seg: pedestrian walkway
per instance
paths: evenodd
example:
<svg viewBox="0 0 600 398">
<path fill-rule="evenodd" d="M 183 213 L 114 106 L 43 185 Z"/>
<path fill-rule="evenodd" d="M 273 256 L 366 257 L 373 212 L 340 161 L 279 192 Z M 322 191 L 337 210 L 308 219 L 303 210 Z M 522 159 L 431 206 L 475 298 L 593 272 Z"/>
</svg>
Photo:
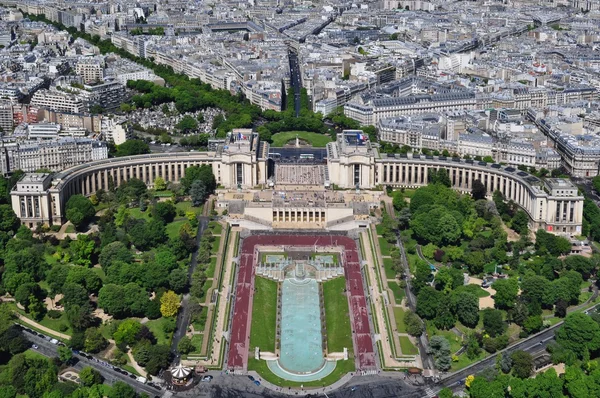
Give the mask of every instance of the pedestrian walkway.
<svg viewBox="0 0 600 398">
<path fill-rule="evenodd" d="M 57 337 L 63 340 L 70 340 L 71 336 L 55 331 L 40 324 L 16 312 L 13 313 L 22 321 L 44 332 L 49 335 Z"/>
<path fill-rule="evenodd" d="M 138 365 L 137 361 L 133 357 L 131 349 L 127 352 L 127 354 L 128 358 L 131 365 L 136 371 L 138 374 L 144 377 L 146 376 L 146 372 L 145 369 L 144 369 Z"/>
<path fill-rule="evenodd" d="M 282 394 L 299 396 L 303 396 L 317 394 L 324 394 L 331 392 L 340 388 L 349 382 L 354 377 L 354 373 L 348 373 L 334 383 L 329 386 L 323 387 L 312 387 L 302 388 L 295 387 L 291 388 L 287 387 L 280 387 L 262 379 L 263 378 L 254 371 L 248 371 L 247 374 L 252 376 L 261 383 L 261 385 L 270 390 L 278 392 Z"/>
<path fill-rule="evenodd" d="M 423 397 L 432 398 L 437 395 L 436 394 L 433 390 L 428 387 L 426 387 L 425 390 L 426 395 Z"/>
</svg>

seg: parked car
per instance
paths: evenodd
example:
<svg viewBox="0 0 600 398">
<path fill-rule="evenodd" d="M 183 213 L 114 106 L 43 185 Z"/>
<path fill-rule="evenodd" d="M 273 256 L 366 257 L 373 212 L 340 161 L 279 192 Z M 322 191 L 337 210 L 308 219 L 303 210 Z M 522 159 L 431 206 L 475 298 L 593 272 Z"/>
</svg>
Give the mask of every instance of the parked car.
<svg viewBox="0 0 600 398">
<path fill-rule="evenodd" d="M 211 382 L 213 378 L 213 376 L 209 375 L 205 375 L 207 376 L 202 377 L 201 381 L 204 382 Z"/>
<path fill-rule="evenodd" d="M 39 348 L 38 345 L 34 344 L 32 346 L 33 349 L 38 349 Z"/>
<path fill-rule="evenodd" d="M 260 386 L 261 383 L 259 382 L 261 381 L 255 380 L 254 383 L 256 386 Z"/>
<path fill-rule="evenodd" d="M 255 380 L 255 379 L 252 375 L 248 375 L 248 377 L 250 380 L 250 381 L 254 382 Z"/>
</svg>

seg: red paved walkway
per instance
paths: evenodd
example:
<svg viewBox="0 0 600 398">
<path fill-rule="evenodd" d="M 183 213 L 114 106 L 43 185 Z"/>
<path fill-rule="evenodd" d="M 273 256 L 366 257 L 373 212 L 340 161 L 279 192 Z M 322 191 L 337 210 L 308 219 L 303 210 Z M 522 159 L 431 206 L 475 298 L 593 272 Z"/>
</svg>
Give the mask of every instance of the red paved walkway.
<svg viewBox="0 0 600 398">
<path fill-rule="evenodd" d="M 228 369 L 246 370 L 247 366 L 252 308 L 252 299 L 254 287 L 255 249 L 256 245 L 299 246 L 343 246 L 345 257 L 344 267 L 346 279 L 353 333 L 355 354 L 357 370 L 363 370 L 375 368 L 376 364 L 368 317 L 367 306 L 363 288 L 359 258 L 355 242 L 351 238 L 340 236 L 329 236 L 261 235 L 244 239 L 241 252 L 240 264 L 235 296 L 235 306 L 230 341 L 230 349 L 228 359 Z"/>
</svg>

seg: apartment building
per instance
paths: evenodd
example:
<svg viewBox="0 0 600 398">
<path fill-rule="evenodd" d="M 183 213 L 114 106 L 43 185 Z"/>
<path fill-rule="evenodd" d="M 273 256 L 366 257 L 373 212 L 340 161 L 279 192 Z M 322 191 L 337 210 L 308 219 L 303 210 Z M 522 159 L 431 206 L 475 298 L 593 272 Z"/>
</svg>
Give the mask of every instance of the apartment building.
<svg viewBox="0 0 600 398">
<path fill-rule="evenodd" d="M 2 102 L 0 105 L 0 135 L 5 134 L 12 132 L 13 128 L 13 108 L 11 103 L 7 102 Z"/>
<path fill-rule="evenodd" d="M 104 69 L 101 61 L 95 58 L 89 59 L 85 58 L 77 62 L 75 69 L 76 74 L 81 77 L 86 84 L 98 82 L 102 81 L 104 73 L 103 72 Z"/>
<path fill-rule="evenodd" d="M 33 172 L 40 169 L 48 169 L 54 171 L 60 171 L 73 166 L 89 162 L 108 158 L 108 150 L 106 143 L 86 138 L 59 137 L 61 138 L 44 141 L 27 141 L 20 143 L 13 143 L 1 146 L 0 155 L 0 162 L 4 165 L 2 170 L 4 174 L 9 173 L 17 169 L 29 172 Z"/>
<path fill-rule="evenodd" d="M 57 111 L 61 111 L 75 113 L 80 113 L 84 111 L 85 107 L 83 101 L 78 97 L 73 94 L 47 90 L 46 88 L 35 93 L 31 101 L 31 105 L 43 108 L 51 109 Z"/>
</svg>

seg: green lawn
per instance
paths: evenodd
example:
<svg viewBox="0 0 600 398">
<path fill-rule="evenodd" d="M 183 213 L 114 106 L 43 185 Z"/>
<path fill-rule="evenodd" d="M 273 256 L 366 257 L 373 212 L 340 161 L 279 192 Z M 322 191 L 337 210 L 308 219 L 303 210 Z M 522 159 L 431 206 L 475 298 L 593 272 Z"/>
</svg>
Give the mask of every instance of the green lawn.
<svg viewBox="0 0 600 398">
<path fill-rule="evenodd" d="M 404 322 L 404 316 L 405 312 L 402 308 L 398 307 L 393 307 L 394 313 L 396 328 L 399 333 L 406 333 L 406 328 Z"/>
<path fill-rule="evenodd" d="M 38 352 L 33 349 L 29 349 L 24 352 L 24 354 L 25 358 L 30 359 L 41 359 L 47 361 L 48 359 L 49 358 L 45 356 Z"/>
<path fill-rule="evenodd" d="M 400 287 L 397 282 L 390 282 L 389 281 L 388 286 L 392 291 L 394 296 L 394 300 L 396 304 L 401 304 L 403 299 L 405 296 L 405 288 Z"/>
<path fill-rule="evenodd" d="M 342 352 L 345 346 L 349 352 L 353 351 L 352 333 L 350 323 L 348 300 L 344 292 L 346 285 L 345 278 L 340 277 L 323 283 L 323 291 L 325 311 L 325 319 L 327 334 L 327 348 L 328 352 Z"/>
<path fill-rule="evenodd" d="M 191 340 L 194 347 L 194 350 L 191 352 L 194 353 L 200 353 L 201 351 L 203 339 L 203 335 L 201 334 L 196 334 L 192 336 Z"/>
<path fill-rule="evenodd" d="M 253 300 L 252 318 L 250 336 L 250 353 L 249 357 L 254 358 L 254 348 L 259 347 L 262 351 L 275 352 L 276 319 L 277 307 L 277 283 L 273 281 L 259 277 L 255 277 L 255 292 Z"/>
<path fill-rule="evenodd" d="M 418 350 L 410 340 L 407 336 L 399 336 L 400 345 L 401 349 L 403 355 L 416 355 L 418 354 Z"/>
<path fill-rule="evenodd" d="M 208 280 L 206 281 L 205 281 L 203 286 L 202 289 L 203 293 L 203 297 L 207 297 L 209 289 L 212 287 L 213 282 L 212 280 Z"/>
<path fill-rule="evenodd" d="M 72 335 L 72 330 L 66 317 L 66 314 L 63 313 L 60 318 L 56 319 L 52 319 L 45 315 L 43 319 L 39 322 L 41 325 L 51 329 L 57 332 L 66 334 L 67 335 Z M 66 325 L 67 327 L 66 331 L 60 331 L 60 325 Z"/>
<path fill-rule="evenodd" d="M 165 229 L 166 233 L 169 238 L 175 238 L 179 236 L 179 231 L 182 226 L 187 222 L 189 221 L 186 220 L 181 220 L 177 221 L 174 221 L 168 224 L 167 224 Z"/>
<path fill-rule="evenodd" d="M 272 373 L 268 368 L 266 361 L 262 360 L 256 360 L 253 355 L 249 355 L 248 362 L 248 370 L 255 370 L 262 378 L 271 383 L 281 387 L 300 387 L 301 385 L 305 387 L 320 387 L 329 385 L 335 382 L 346 374 L 355 370 L 354 361 L 353 359 L 336 361 L 336 367 L 332 373 L 320 380 L 308 382 L 295 382 L 286 380 L 279 377 Z"/>
<path fill-rule="evenodd" d="M 210 260 L 210 262 L 205 272 L 207 278 L 213 278 L 216 266 L 216 261 L 217 261 L 216 257 L 211 257 Z"/>
<path fill-rule="evenodd" d="M 385 271 L 386 279 L 395 279 L 396 277 L 396 272 L 394 268 L 393 267 L 393 260 L 390 258 L 383 258 L 383 263 Z"/>
<path fill-rule="evenodd" d="M 378 238 L 379 244 L 381 250 L 381 254 L 384 256 L 389 256 L 390 254 L 390 249 L 391 245 L 383 238 Z"/>
<path fill-rule="evenodd" d="M 211 253 L 213 254 L 217 254 L 219 249 L 220 241 L 220 237 L 215 237 L 215 239 L 213 243 L 212 242 L 212 246 Z"/>
<path fill-rule="evenodd" d="M 427 321 L 427 331 L 429 338 L 435 335 L 443 336 L 449 341 L 452 355 L 456 352 L 462 347 L 462 343 L 461 338 L 452 332 L 451 331 L 439 330 L 436 328 L 432 321 Z"/>
<path fill-rule="evenodd" d="M 162 317 L 155 320 L 151 320 L 146 323 L 145 324 L 155 336 L 158 344 L 170 345 L 172 336 L 172 333 L 164 333 L 164 323 L 168 320 Z"/>
<path fill-rule="evenodd" d="M 482 288 L 478 285 L 474 284 L 469 284 L 464 287 L 464 289 L 466 289 L 471 293 L 475 294 L 478 298 L 481 298 L 490 296 L 490 293 Z"/>
<path fill-rule="evenodd" d="M 98 267 L 94 267 L 90 269 L 97 274 L 97 275 L 103 282 L 106 278 L 106 277 L 105 273 L 103 269 Z"/>
<path fill-rule="evenodd" d="M 211 221 L 208 226 L 213 232 L 213 234 L 215 234 L 220 235 L 222 231 L 222 226 L 221 224 L 217 222 Z"/>
<path fill-rule="evenodd" d="M 124 365 L 121 365 L 120 367 L 129 372 L 138 376 L 141 376 L 137 370 L 132 366 L 128 364 Z"/>
<path fill-rule="evenodd" d="M 71 224 L 69 224 L 66 229 L 65 232 L 68 233 L 74 233 L 76 232 L 75 227 Z"/>
<path fill-rule="evenodd" d="M 378 235 L 382 235 L 385 228 L 384 228 L 383 224 L 377 224 L 376 226 L 376 230 Z"/>
<path fill-rule="evenodd" d="M 272 137 L 273 142 L 271 146 L 274 147 L 281 147 L 286 145 L 289 141 L 293 141 L 295 144 L 296 135 L 301 140 L 308 142 L 311 146 L 316 147 L 325 147 L 327 143 L 331 142 L 332 140 L 330 136 L 311 132 L 301 131 L 288 131 L 288 132 L 275 133 Z"/>
<path fill-rule="evenodd" d="M 132 208 L 128 209 L 130 217 L 137 219 L 144 219 L 148 221 L 152 219 L 150 215 L 151 214 L 150 209 L 148 209 L 144 212 L 142 212 L 137 206 L 136 208 Z"/>
</svg>

